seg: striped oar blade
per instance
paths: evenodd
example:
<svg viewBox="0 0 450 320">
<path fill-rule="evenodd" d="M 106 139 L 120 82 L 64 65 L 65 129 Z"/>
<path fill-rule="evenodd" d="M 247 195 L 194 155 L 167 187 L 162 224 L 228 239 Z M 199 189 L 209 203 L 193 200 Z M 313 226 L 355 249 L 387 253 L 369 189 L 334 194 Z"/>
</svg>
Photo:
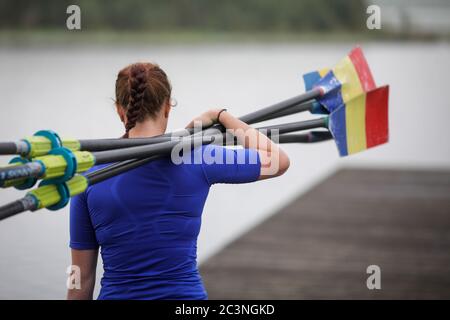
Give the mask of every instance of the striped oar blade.
<svg viewBox="0 0 450 320">
<path fill-rule="evenodd" d="M 362 51 L 360 47 L 356 47 L 343 59 L 315 84 L 322 88 L 324 95 L 320 98 L 316 99 L 330 112 L 332 112 L 339 107 L 345 104 L 352 99 L 364 93 L 374 90 L 376 86 L 369 67 Z"/>
<path fill-rule="evenodd" d="M 333 111 L 329 117 L 329 128 L 335 140 L 340 156 L 345 156 L 365 150 L 387 142 L 389 137 L 388 120 L 388 108 L 389 86 L 384 86 L 362 94 L 350 100 L 345 104 Z"/>
<path fill-rule="evenodd" d="M 331 70 L 326 68 L 319 70 L 310 72 L 303 75 L 303 78 L 305 87 L 305 91 L 308 91 L 312 89 L 316 86 L 320 79 L 324 77 L 324 76 Z M 316 114 L 329 114 L 329 111 L 324 107 L 317 101 L 314 101 L 312 106 L 311 113 Z"/>
</svg>

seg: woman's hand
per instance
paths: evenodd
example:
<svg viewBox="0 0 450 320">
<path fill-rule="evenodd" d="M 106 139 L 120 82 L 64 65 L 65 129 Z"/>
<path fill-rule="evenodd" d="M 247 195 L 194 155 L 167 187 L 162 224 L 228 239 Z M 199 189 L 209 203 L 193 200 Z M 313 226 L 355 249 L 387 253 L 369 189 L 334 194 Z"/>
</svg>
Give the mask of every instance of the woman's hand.
<svg viewBox="0 0 450 320">
<path fill-rule="evenodd" d="M 187 128 L 193 128 L 195 124 L 197 127 L 200 123 L 203 128 L 208 127 L 212 125 L 217 122 L 217 118 L 219 114 L 222 109 L 212 109 L 208 111 L 193 119 L 186 127 Z"/>
</svg>

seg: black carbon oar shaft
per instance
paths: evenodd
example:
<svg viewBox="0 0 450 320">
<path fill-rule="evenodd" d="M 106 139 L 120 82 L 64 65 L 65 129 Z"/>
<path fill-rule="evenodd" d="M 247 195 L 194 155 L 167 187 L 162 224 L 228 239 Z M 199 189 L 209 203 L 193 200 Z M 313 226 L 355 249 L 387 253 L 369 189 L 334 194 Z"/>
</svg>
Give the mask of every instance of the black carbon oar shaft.
<svg viewBox="0 0 450 320">
<path fill-rule="evenodd" d="M 266 128 L 279 129 L 279 133 L 275 136 L 279 139 L 279 143 L 308 143 L 324 141 L 332 139 L 331 133 L 327 131 L 323 131 L 311 132 L 303 134 L 282 134 L 282 132 L 289 132 L 321 127 L 326 126 L 326 118 L 320 118 L 309 121 L 298 122 L 275 126 L 265 127 L 260 128 L 259 130 Z M 86 175 L 90 185 L 98 183 L 117 175 L 138 167 L 154 160 L 166 156 L 163 154 L 157 155 L 148 158 L 136 159 L 132 159 L 115 163 L 95 171 L 91 172 Z M 275 134 L 271 137 L 274 138 Z"/>
<path fill-rule="evenodd" d="M 103 151 L 138 146 L 161 143 L 173 140 L 174 137 L 180 137 L 189 135 L 194 133 L 193 129 L 185 129 L 185 130 L 173 133 L 170 133 L 154 137 L 146 138 L 130 138 L 108 139 L 92 139 L 80 140 L 80 150 L 89 151 Z M 297 104 L 269 115 L 263 116 L 259 116 L 257 113 L 255 117 L 250 116 L 253 114 L 246 115 L 239 119 L 249 124 L 252 124 L 285 116 L 305 111 L 311 110 L 312 106 L 312 102 L 307 102 L 305 103 Z M 211 129 L 213 128 L 224 131 L 221 125 L 215 125 Z M 243 120 L 250 119 L 247 121 Z"/>
<path fill-rule="evenodd" d="M 94 184 L 105 180 L 116 175 L 138 167 L 155 159 L 159 158 L 159 156 L 152 156 L 154 157 L 139 159 L 131 159 L 121 162 L 113 164 L 99 170 L 92 172 L 87 175 L 90 184 Z M 282 109 L 270 115 L 264 116 L 264 111 L 262 114 L 257 112 L 240 118 L 242 121 L 246 120 L 249 124 L 256 122 L 267 120 L 304 111 L 311 110 L 312 102 L 300 104 L 297 103 L 297 99 L 292 98 L 277 105 L 279 109 L 280 105 L 287 110 Z M 325 118 L 318 118 L 300 126 L 296 123 L 296 125 L 288 124 L 288 128 L 285 128 L 283 132 L 290 132 L 326 126 Z M 308 142 L 312 142 L 328 140 L 329 138 L 322 140 L 314 140 L 314 138 L 307 134 L 302 134 L 289 137 L 284 137 L 280 135 L 280 143 Z M 147 142 L 151 139 L 171 137 L 167 134 L 158 137 L 141 139 L 143 143 Z M 259 129 L 280 129 L 279 124 L 278 126 L 263 127 Z M 132 140 L 136 141 L 136 139 L 121 139 L 124 140 Z M 221 129 L 222 126 L 219 125 L 216 129 Z M 314 92 L 315 95 L 320 93 Z M 293 130 L 297 128 L 299 130 Z M 268 109 L 275 107 L 273 106 Z"/>
<path fill-rule="evenodd" d="M 209 129 L 204 132 L 206 136 L 199 135 L 173 139 L 171 141 L 154 144 L 102 151 L 92 153 L 95 159 L 95 164 L 100 164 L 150 157 L 161 154 L 167 154 L 179 143 L 193 145 L 199 145 L 212 142 L 217 138 L 222 138 L 220 129 Z M 273 134 L 279 134 L 312 129 L 323 127 L 327 129 L 328 117 L 324 117 L 315 119 L 278 125 L 266 126 L 257 129 L 266 131 L 268 135 Z M 10 180 L 21 178 L 34 177 L 38 178 L 42 173 L 43 169 L 40 162 L 32 162 L 26 164 L 12 167 L 0 168 L 0 182 Z M 279 132 L 271 132 L 276 129 Z"/>
<path fill-rule="evenodd" d="M 313 102 L 307 102 L 305 103 L 299 104 L 289 108 L 287 108 L 276 113 L 259 119 L 258 123 L 259 122 L 270 120 L 290 115 L 306 111 L 310 111 L 311 110 L 313 106 Z"/>
<path fill-rule="evenodd" d="M 333 138 L 330 132 L 326 131 L 313 131 L 308 133 L 300 134 L 282 134 L 278 136 L 278 139 L 279 143 L 313 143 L 325 141 L 333 139 Z"/>
<path fill-rule="evenodd" d="M 37 209 L 37 205 L 33 198 L 32 197 L 27 195 L 23 198 L 0 207 L 0 220 L 2 220 L 18 214 L 29 210 L 33 210 Z"/>
<path fill-rule="evenodd" d="M 267 120 L 276 118 L 278 112 L 282 112 L 290 108 L 317 98 L 323 94 L 320 88 L 315 88 L 302 94 L 267 107 L 248 114 L 241 117 L 239 119 L 247 124 L 251 124 Z M 216 124 L 211 127 L 204 130 L 204 134 L 208 134 L 212 130 L 219 130 L 223 131 L 226 129 L 220 124 Z M 193 133 L 193 130 L 190 131 Z"/>
<path fill-rule="evenodd" d="M 302 103 L 315 99 L 321 96 L 321 91 L 318 87 L 302 94 L 286 100 L 280 102 L 273 105 L 256 111 L 246 115 L 240 118 L 243 122 L 250 123 L 260 122 L 262 118 L 263 119 L 272 114 L 276 114 L 276 113 L 295 106 Z"/>
<path fill-rule="evenodd" d="M 267 130 L 268 135 L 273 130 L 277 130 L 279 135 L 280 134 L 292 132 L 320 128 L 327 128 L 328 122 L 328 117 L 323 117 L 315 119 L 297 122 L 288 123 L 280 125 L 275 125 L 262 127 L 257 130 Z"/>
<path fill-rule="evenodd" d="M 4 155 L 17 154 L 18 150 L 17 149 L 17 144 L 14 142 L 1 142 L 0 145 L 0 155 Z"/>
<path fill-rule="evenodd" d="M 15 201 L 0 207 L 0 220 L 2 220 L 22 212 L 25 211 L 25 208 L 22 201 L 20 200 L 16 200 L 18 201 Z"/>
<path fill-rule="evenodd" d="M 156 155 L 148 158 L 133 159 L 115 163 L 95 171 L 86 174 L 86 178 L 88 179 L 88 184 L 91 185 L 97 184 L 110 178 L 133 169 L 159 158 L 164 157 L 164 155 Z M 331 133 L 327 131 L 315 131 L 301 134 L 281 134 L 277 137 L 280 143 L 310 143 L 324 141 L 332 139 Z M 37 209 L 36 203 L 32 197 L 27 196 L 21 199 L 0 207 L 0 220 L 2 220 L 20 213 L 30 210 L 32 211 Z"/>
<path fill-rule="evenodd" d="M 41 163 L 37 162 L 31 162 L 22 165 L 10 166 L 0 168 L 0 182 L 8 180 L 12 180 L 17 179 L 29 177 L 38 177 L 41 175 L 43 168 Z"/>
<path fill-rule="evenodd" d="M 112 164 L 98 170 L 89 173 L 85 176 L 88 179 L 89 185 L 93 185 L 97 183 L 101 182 L 115 176 L 133 169 L 159 158 L 164 157 L 164 155 L 153 156 L 148 158 L 138 159 L 133 159 Z"/>
<path fill-rule="evenodd" d="M 307 102 L 318 97 L 322 94 L 319 89 L 314 89 L 302 94 L 240 117 L 241 120 L 249 124 L 251 124 L 280 117 L 304 111 L 311 110 L 312 102 Z M 194 129 L 187 129 L 182 132 L 177 132 L 165 134 L 159 136 L 148 138 L 141 138 L 127 139 L 123 138 L 115 139 L 85 139 L 79 140 L 80 144 L 80 150 L 87 151 L 101 151 L 152 144 L 170 141 L 173 136 L 186 136 L 194 133 Z M 19 154 L 26 153 L 27 145 L 24 141 L 17 142 L 0 142 L 0 155 Z M 225 130 L 219 123 L 211 127 L 216 129 Z"/>
<path fill-rule="evenodd" d="M 119 149 L 105 151 L 95 152 L 93 154 L 95 158 L 95 163 L 100 164 L 126 160 L 140 158 L 150 157 L 156 155 L 162 154 L 166 154 L 172 150 L 172 148 L 181 143 L 184 145 L 200 145 L 210 143 L 214 141 L 215 137 L 211 135 L 212 136 L 207 136 L 187 137 L 183 139 L 178 139 L 171 141 L 161 143 L 152 145 L 148 145 Z"/>
<path fill-rule="evenodd" d="M 108 139 L 94 139 L 80 140 L 80 150 L 87 151 L 103 151 L 138 146 L 161 143 L 164 142 L 171 141 L 172 137 L 170 136 L 155 136 L 157 137 L 143 138 L 130 138 Z"/>
</svg>

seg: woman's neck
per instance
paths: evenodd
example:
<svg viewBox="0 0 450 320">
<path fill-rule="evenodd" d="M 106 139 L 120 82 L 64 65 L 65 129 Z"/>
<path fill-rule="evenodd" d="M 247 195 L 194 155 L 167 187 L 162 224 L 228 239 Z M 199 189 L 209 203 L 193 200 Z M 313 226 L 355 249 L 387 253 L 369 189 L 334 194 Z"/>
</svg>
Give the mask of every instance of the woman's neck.
<svg viewBox="0 0 450 320">
<path fill-rule="evenodd" d="M 160 119 L 155 119 L 149 118 L 142 122 L 136 123 L 135 127 L 132 128 L 129 132 L 129 138 L 133 138 L 148 137 L 157 136 L 165 133 L 167 125 L 167 121 L 163 121 Z"/>
</svg>

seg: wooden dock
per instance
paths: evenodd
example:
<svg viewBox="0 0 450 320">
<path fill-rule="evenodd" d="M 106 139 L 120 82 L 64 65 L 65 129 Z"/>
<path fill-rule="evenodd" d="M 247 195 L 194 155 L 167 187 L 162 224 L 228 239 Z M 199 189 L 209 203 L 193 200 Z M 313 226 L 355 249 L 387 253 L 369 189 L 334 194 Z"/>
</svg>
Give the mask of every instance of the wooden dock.
<svg viewBox="0 0 450 320">
<path fill-rule="evenodd" d="M 434 299 L 450 299 L 450 172 L 425 171 L 369 170 L 346 169 L 338 172 L 235 241 L 203 264 L 200 269 L 210 299 Z M 370 264 L 381 267 L 381 290 L 369 290 L 366 285 L 368 275 L 365 270 Z"/>
</svg>

